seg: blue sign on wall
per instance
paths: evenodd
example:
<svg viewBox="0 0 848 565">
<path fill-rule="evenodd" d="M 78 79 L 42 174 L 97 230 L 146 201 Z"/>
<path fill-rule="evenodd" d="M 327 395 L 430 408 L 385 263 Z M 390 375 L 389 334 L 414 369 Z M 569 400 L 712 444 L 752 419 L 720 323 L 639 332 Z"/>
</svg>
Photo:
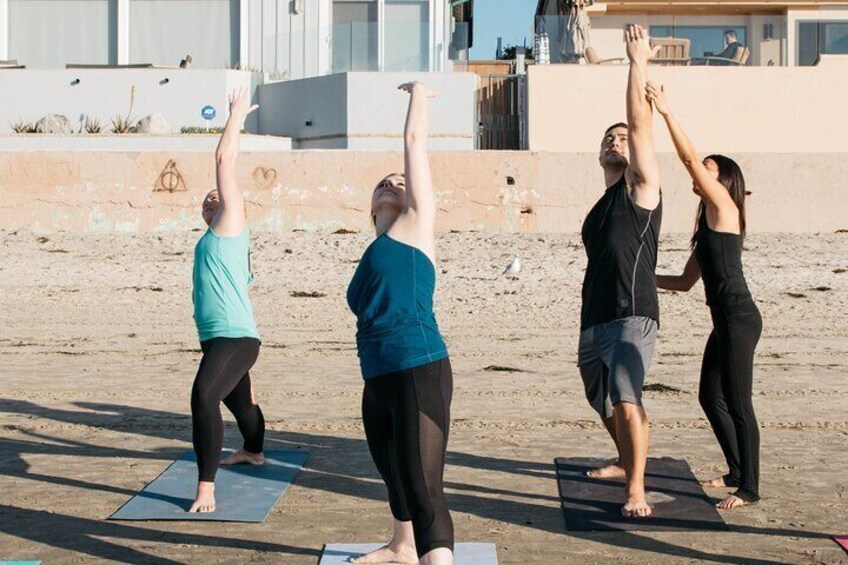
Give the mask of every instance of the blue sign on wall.
<svg viewBox="0 0 848 565">
<path fill-rule="evenodd" d="M 214 107 L 210 105 L 207 105 L 202 108 L 201 113 L 202 117 L 206 120 L 213 120 L 217 115 L 216 111 Z"/>
</svg>

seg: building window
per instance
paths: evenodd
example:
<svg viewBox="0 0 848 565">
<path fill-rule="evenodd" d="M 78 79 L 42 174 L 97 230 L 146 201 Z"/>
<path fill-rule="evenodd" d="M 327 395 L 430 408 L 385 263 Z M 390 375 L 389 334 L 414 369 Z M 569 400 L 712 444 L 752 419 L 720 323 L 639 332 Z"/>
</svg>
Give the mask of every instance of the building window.
<svg viewBox="0 0 848 565">
<path fill-rule="evenodd" d="M 8 0 L 8 56 L 31 68 L 64 68 L 67 63 L 86 64 L 115 64 L 117 60 L 117 0 Z"/>
<path fill-rule="evenodd" d="M 848 21 L 803 21 L 798 23 L 798 66 L 809 66 L 815 64 L 820 54 L 833 54 L 848 55 Z"/>
<path fill-rule="evenodd" d="M 427 71 L 429 67 L 429 0 L 386 0 L 385 7 L 385 30 L 384 71 Z"/>
<path fill-rule="evenodd" d="M 129 53 L 130 63 L 150 63 L 166 66 L 176 66 L 189 53 L 192 57 L 194 67 L 207 68 L 233 68 L 239 61 L 239 0 L 130 0 L 130 22 Z"/>
<path fill-rule="evenodd" d="M 720 55 L 726 48 L 724 35 L 726 31 L 733 30 L 737 33 L 738 41 L 743 45 L 748 46 L 747 35 L 747 28 L 743 26 L 650 26 L 650 35 L 654 37 L 672 37 L 682 39 L 689 39 L 691 43 L 690 52 L 690 58 L 698 58 Z"/>
<path fill-rule="evenodd" d="M 332 56 L 332 72 L 367 71 L 427 71 L 430 67 L 430 14 L 431 0 L 333 0 Z"/>
<path fill-rule="evenodd" d="M 333 29 L 332 34 L 333 50 L 333 60 L 332 64 L 333 72 L 364 71 L 378 71 L 378 35 L 377 20 L 378 6 L 376 0 L 334 0 L 333 5 Z"/>
</svg>

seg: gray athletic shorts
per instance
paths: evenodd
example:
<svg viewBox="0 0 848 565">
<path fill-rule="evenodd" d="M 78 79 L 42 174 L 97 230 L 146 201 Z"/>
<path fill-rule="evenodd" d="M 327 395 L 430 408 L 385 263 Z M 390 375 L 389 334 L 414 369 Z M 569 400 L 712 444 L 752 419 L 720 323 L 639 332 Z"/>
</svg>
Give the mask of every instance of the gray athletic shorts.
<svg viewBox="0 0 848 565">
<path fill-rule="evenodd" d="M 632 316 L 593 326 L 581 332 L 579 343 L 578 362 L 587 398 L 590 404 L 602 417 L 608 418 L 613 416 L 613 406 L 623 401 L 638 405 L 642 404 L 642 388 L 651 362 L 656 340 L 658 325 L 656 321 L 647 317 Z"/>
</svg>

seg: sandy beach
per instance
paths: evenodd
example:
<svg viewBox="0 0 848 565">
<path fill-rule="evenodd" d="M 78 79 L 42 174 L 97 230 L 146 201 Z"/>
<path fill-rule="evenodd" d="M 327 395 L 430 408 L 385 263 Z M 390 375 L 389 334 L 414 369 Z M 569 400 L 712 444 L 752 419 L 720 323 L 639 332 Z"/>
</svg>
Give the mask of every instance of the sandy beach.
<svg viewBox="0 0 848 565">
<path fill-rule="evenodd" d="M 189 392 L 200 355 L 191 315 L 191 260 L 197 232 L 126 234 L 39 233 L 0 231 L 0 559 L 37 559 L 46 564 L 95 563 L 253 563 L 316 564 L 323 544 L 388 540 L 390 520 L 384 488 L 368 454 L 360 417 L 361 382 L 354 343 L 354 318 L 345 305 L 345 287 L 371 235 L 364 233 L 255 233 L 253 239 L 253 302 L 264 344 L 252 378 L 268 423 L 267 448 L 301 446 L 311 452 L 309 464 L 263 524 L 160 522 L 109 522 L 105 519 L 191 445 Z M 577 235 L 460 233 L 439 235 L 437 315 L 451 353 L 455 379 L 446 485 L 458 541 L 493 542 L 502 564 L 687 563 L 848 563 L 848 557 L 828 536 L 848 533 L 848 378 L 848 234 L 800 235 L 760 234 L 750 236 L 744 258 L 749 283 L 765 320 L 754 377 L 755 405 L 762 432 L 762 503 L 725 514 L 730 533 L 583 533 L 566 531 L 552 461 L 559 456 L 612 456 L 614 447 L 586 402 L 575 363 L 584 251 Z M 721 453 L 696 400 L 700 358 L 711 325 L 700 282 L 689 294 L 661 294 L 662 326 L 645 402 L 652 425 L 650 455 L 686 458 L 699 479 L 723 473 Z M 679 273 L 689 255 L 686 234 L 662 238 L 658 273 Z M 513 255 L 520 256 L 525 270 L 514 280 L 500 275 Z M 226 447 L 239 446 L 237 430 L 227 413 Z"/>
</svg>

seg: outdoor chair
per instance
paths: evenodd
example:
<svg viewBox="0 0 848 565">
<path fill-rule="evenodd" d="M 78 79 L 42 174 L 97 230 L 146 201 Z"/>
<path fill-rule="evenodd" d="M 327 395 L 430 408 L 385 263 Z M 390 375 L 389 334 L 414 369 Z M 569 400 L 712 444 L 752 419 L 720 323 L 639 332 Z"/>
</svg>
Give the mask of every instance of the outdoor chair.
<svg viewBox="0 0 848 565">
<path fill-rule="evenodd" d="M 703 58 L 704 64 L 708 66 L 712 65 L 737 66 L 744 66 L 746 65 L 750 55 L 750 50 L 747 46 L 737 49 L 736 58 L 731 59 L 713 56 L 708 56 Z"/>
<path fill-rule="evenodd" d="M 690 39 L 666 37 L 668 38 L 650 38 L 650 44 L 652 48 L 659 46 L 660 50 L 657 56 L 651 59 L 651 63 L 662 65 L 676 65 L 687 66 L 691 63 L 690 54 L 690 48 L 691 44 Z"/>
<path fill-rule="evenodd" d="M 601 59 L 596 52 L 593 47 L 587 47 L 584 52 L 587 63 L 594 65 L 610 65 L 621 64 L 624 62 L 625 58 L 619 58 Z"/>
<path fill-rule="evenodd" d="M 138 64 L 115 65 L 107 64 L 66 64 L 66 69 L 125 69 L 148 68 L 152 68 L 155 66 L 151 63 L 142 63 Z"/>
</svg>

